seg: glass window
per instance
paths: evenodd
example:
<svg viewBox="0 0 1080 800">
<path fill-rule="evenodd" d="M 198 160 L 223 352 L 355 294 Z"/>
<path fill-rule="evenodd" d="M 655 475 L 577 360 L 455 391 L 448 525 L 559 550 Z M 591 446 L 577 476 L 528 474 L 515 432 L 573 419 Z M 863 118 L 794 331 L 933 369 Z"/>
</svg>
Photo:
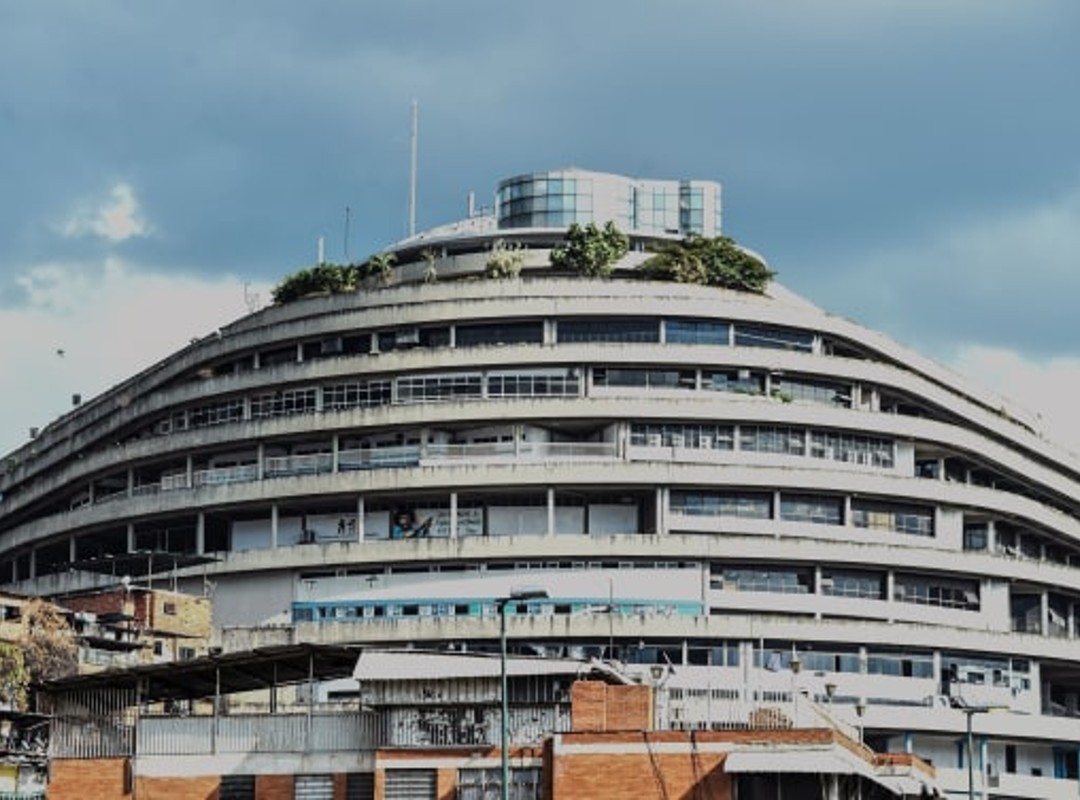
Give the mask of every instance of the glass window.
<svg viewBox="0 0 1080 800">
<path fill-rule="evenodd" d="M 833 406 L 851 407 L 851 387 L 827 382 L 782 377 L 772 380 L 771 391 L 773 395 L 787 401 L 810 402 Z"/>
<path fill-rule="evenodd" d="M 827 497 L 808 495 L 788 494 L 784 493 L 781 497 L 780 517 L 784 520 L 836 525 L 843 525 L 843 500 L 838 497 Z"/>
<path fill-rule="evenodd" d="M 764 375 L 743 369 L 731 371 L 705 371 L 702 376 L 702 388 L 706 390 L 728 392 L 740 394 L 760 395 L 764 393 Z"/>
<path fill-rule="evenodd" d="M 694 389 L 696 384 L 696 373 L 692 370 L 679 370 L 616 368 L 593 368 L 593 383 L 597 386 L 620 387 L 669 388 Z"/>
<path fill-rule="evenodd" d="M 726 323 L 704 320 L 682 319 L 672 319 L 665 322 L 665 342 L 673 344 L 690 344 L 727 345 L 729 341 L 729 334 L 730 326 Z"/>
<path fill-rule="evenodd" d="M 794 568 L 774 567 L 733 566 L 721 568 L 719 576 L 712 579 L 712 587 L 728 591 L 752 591 L 797 594 L 809 593 L 812 581 L 809 571 Z"/>
<path fill-rule="evenodd" d="M 737 323 L 735 327 L 734 342 L 736 346 L 773 348 L 808 352 L 812 351 L 814 337 L 812 333 L 785 328 Z"/>
<path fill-rule="evenodd" d="M 803 429 L 780 426 L 757 426 L 748 425 L 739 427 L 739 448 L 744 451 L 782 454 L 803 456 L 805 451 L 805 433 Z"/>
<path fill-rule="evenodd" d="M 881 573 L 847 570 L 828 570 L 823 572 L 822 579 L 822 593 L 826 595 L 870 599 L 884 599 L 885 589 L 884 577 Z"/>
<path fill-rule="evenodd" d="M 458 348 L 486 345 L 499 345 L 525 343 L 543 343 L 543 324 L 540 320 L 531 322 L 510 322 L 457 325 L 455 333 L 455 343 Z"/>
<path fill-rule="evenodd" d="M 608 319 L 571 319 L 559 320 L 557 326 L 557 341 L 564 342 L 659 342 L 659 320 L 647 318 L 610 318 Z"/>
<path fill-rule="evenodd" d="M 988 527 L 986 523 L 978 523 L 976 524 L 966 524 L 964 528 L 963 550 L 987 550 L 988 540 Z"/>
<path fill-rule="evenodd" d="M 632 423 L 630 441 L 634 446 L 650 446 L 677 447 L 695 449 L 706 449 L 729 450 L 733 449 L 733 426 L 698 424 L 663 423 Z"/>
<path fill-rule="evenodd" d="M 894 599 L 903 602 L 976 611 L 979 610 L 979 586 L 977 581 L 936 577 L 897 574 L 894 581 Z"/>
<path fill-rule="evenodd" d="M 671 493 L 671 507 L 673 512 L 697 516 L 722 516 L 746 518 L 769 519 L 772 515 L 772 495 L 763 493 L 717 493 L 676 490 Z"/>
<path fill-rule="evenodd" d="M 459 399 L 478 398 L 482 396 L 481 376 L 477 373 L 457 373 L 442 375 L 407 377 L 397 378 L 397 400 L 402 403 L 415 403 L 438 402 Z"/>
<path fill-rule="evenodd" d="M 810 457 L 852 463 L 856 463 L 885 468 L 893 468 L 895 464 L 895 443 L 891 440 L 845 433 L 824 431 L 812 431 L 810 438 Z"/>
<path fill-rule="evenodd" d="M 527 396 L 531 397 L 548 396 L 577 396 L 580 392 L 580 381 L 576 370 L 567 370 L 563 371 L 541 371 L 521 373 L 491 373 L 488 377 L 488 397 Z"/>
<path fill-rule="evenodd" d="M 934 536 L 934 509 L 916 506 L 897 505 L 881 502 L 858 499 L 853 499 L 852 504 L 852 524 L 857 527 L 891 531 L 901 533 L 924 536 Z"/>
</svg>

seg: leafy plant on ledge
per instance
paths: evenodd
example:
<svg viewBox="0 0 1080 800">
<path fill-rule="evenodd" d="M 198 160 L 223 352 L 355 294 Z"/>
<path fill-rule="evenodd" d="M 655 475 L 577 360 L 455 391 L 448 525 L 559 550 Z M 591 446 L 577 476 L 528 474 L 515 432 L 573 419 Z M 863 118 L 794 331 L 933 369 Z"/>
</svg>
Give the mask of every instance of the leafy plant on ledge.
<svg viewBox="0 0 1080 800">
<path fill-rule="evenodd" d="M 583 228 L 576 223 L 571 225 L 568 231 L 566 247 L 553 248 L 550 254 L 550 261 L 553 267 L 564 269 L 590 277 L 606 278 L 610 276 L 616 262 L 626 255 L 629 249 L 629 237 L 620 231 L 612 222 L 607 222 L 602 230 L 591 222 Z"/>
<path fill-rule="evenodd" d="M 732 238 L 726 237 L 707 238 L 692 233 L 681 241 L 666 243 L 655 248 L 654 255 L 641 266 L 641 273 L 648 278 L 685 283 L 694 283 L 759 294 L 763 293 L 769 282 L 776 275 L 758 259 L 738 247 Z"/>
<path fill-rule="evenodd" d="M 358 267 L 358 272 L 360 280 L 372 278 L 382 285 L 387 285 L 391 276 L 393 267 L 396 263 L 396 256 L 392 253 L 385 252 L 370 256 L 368 260 Z"/>
<path fill-rule="evenodd" d="M 344 265 L 325 263 L 313 267 L 302 269 L 285 277 L 273 289 L 271 295 L 273 303 L 278 305 L 295 301 L 314 294 L 331 294 L 355 291 L 358 283 L 358 271 L 356 265 Z"/>
<path fill-rule="evenodd" d="M 517 277 L 521 270 L 524 260 L 524 253 L 520 245 L 510 244 L 499 238 L 492 246 L 491 252 L 485 264 L 485 276 L 494 279 L 507 279 Z"/>
</svg>

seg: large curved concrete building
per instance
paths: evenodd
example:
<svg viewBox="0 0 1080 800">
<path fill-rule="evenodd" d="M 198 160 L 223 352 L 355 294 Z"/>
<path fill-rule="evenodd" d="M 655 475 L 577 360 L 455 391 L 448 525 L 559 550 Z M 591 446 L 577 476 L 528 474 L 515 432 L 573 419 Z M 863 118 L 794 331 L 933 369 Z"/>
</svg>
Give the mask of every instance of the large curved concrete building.
<svg viewBox="0 0 1080 800">
<path fill-rule="evenodd" d="M 592 655 L 656 667 L 664 676 L 671 726 L 714 727 L 720 704 L 734 696 L 815 694 L 879 745 L 931 758 L 946 786 L 966 791 L 965 729 L 971 722 L 988 797 L 1076 797 L 1080 732 L 1080 464 L 1047 441 L 1022 414 L 882 335 L 820 310 L 773 283 L 764 295 L 634 277 L 652 242 L 720 231 L 720 187 L 713 182 L 641 181 L 571 169 L 511 178 L 499 186 L 494 213 L 427 232 L 393 247 L 398 263 L 385 285 L 267 308 L 223 327 L 67 414 L 5 460 L 0 478 L 0 588 L 54 595 L 127 576 L 214 594 L 216 625 L 236 641 L 307 640 L 490 650 L 498 634 L 496 600 L 523 586 L 542 588 L 548 596 L 509 605 L 511 647 L 525 652 Z M 610 220 L 631 235 L 631 250 L 608 281 L 553 272 L 548 257 L 570 223 Z M 494 245 L 521 265 L 519 278 L 485 278 Z"/>
</svg>

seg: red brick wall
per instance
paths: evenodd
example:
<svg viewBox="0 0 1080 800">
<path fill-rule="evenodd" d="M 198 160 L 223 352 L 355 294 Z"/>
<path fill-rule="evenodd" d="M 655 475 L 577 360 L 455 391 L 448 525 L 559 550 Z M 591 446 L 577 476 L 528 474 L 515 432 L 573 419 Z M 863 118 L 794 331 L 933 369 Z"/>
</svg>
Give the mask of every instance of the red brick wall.
<svg viewBox="0 0 1080 800">
<path fill-rule="evenodd" d="M 220 793 L 220 780 L 218 776 L 175 777 L 151 777 L 141 776 L 136 778 L 136 790 L 135 797 L 139 800 L 218 800 Z"/>
<path fill-rule="evenodd" d="M 52 761 L 48 795 L 51 800 L 122 800 L 133 795 L 124 791 L 128 765 L 127 759 L 121 758 L 92 760 L 84 759 L 58 759 Z"/>
<path fill-rule="evenodd" d="M 629 731 L 652 730 L 652 691 L 650 687 L 638 685 L 610 685 L 597 681 L 576 681 L 571 688 L 571 705 L 572 727 L 574 731 Z"/>
<path fill-rule="evenodd" d="M 257 800 L 294 800 L 294 779 L 292 775 L 257 775 L 255 783 L 255 792 Z"/>
<path fill-rule="evenodd" d="M 439 768 L 437 771 L 437 777 L 436 796 L 437 800 L 455 800 L 456 794 L 457 769 L 453 768 Z"/>
<path fill-rule="evenodd" d="M 551 800 L 607 800 L 617 798 L 666 796 L 673 799 L 686 800 L 703 796 L 715 800 L 733 800 L 732 778 L 722 771 L 723 753 L 696 753 L 687 746 L 686 753 L 665 753 L 631 752 L 619 755 L 607 754 L 564 754 L 555 757 L 551 781 Z M 639 736 L 638 743 L 643 744 L 645 740 Z"/>
</svg>

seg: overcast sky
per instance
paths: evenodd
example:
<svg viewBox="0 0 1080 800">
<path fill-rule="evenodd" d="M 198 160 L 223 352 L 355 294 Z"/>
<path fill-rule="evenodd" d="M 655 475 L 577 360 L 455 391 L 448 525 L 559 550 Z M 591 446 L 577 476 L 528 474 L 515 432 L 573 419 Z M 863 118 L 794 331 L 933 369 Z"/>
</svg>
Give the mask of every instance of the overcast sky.
<svg viewBox="0 0 1080 800">
<path fill-rule="evenodd" d="M 766 256 L 784 284 L 825 308 L 880 330 L 1047 415 L 1059 433 L 1080 447 L 1080 425 L 1070 422 L 1080 382 L 1076 303 L 1080 293 L 1080 3 L 1075 0 L 668 0 L 608 2 L 273 1 L 0 0 L 0 417 L 0 451 L 8 450 L 69 405 L 72 392 L 92 395 L 186 343 L 245 313 L 280 276 L 314 261 L 318 236 L 326 236 L 328 259 L 345 259 L 344 208 L 352 209 L 348 255 L 355 260 L 402 237 L 406 231 L 410 101 L 420 101 L 419 228 L 463 217 L 467 192 L 487 199 L 502 176 L 571 165 L 640 177 L 716 179 L 725 186 L 725 232 Z"/>
</svg>

